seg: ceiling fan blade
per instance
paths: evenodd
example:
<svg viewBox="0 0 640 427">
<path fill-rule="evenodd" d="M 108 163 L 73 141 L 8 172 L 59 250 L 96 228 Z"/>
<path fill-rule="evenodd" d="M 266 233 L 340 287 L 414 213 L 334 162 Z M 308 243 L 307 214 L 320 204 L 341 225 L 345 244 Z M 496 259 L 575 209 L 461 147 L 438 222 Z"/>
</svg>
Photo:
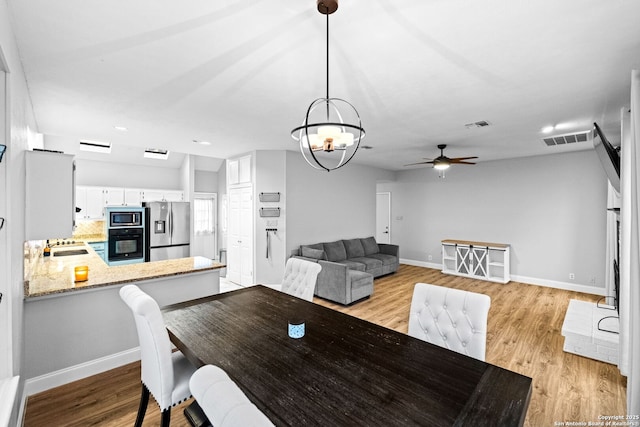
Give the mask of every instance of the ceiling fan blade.
<svg viewBox="0 0 640 427">
<path fill-rule="evenodd" d="M 466 160 L 475 159 L 479 158 L 476 156 L 472 156 L 470 157 L 465 157 L 451 158 L 451 161 L 462 160 Z"/>
<path fill-rule="evenodd" d="M 431 161 L 428 161 L 424 162 L 420 162 L 409 164 L 403 165 L 406 166 L 418 165 L 427 164 L 432 164 L 435 162 Z"/>
<path fill-rule="evenodd" d="M 451 163 L 454 164 L 463 164 L 474 165 L 477 163 L 473 162 L 469 162 L 455 159 L 452 159 Z"/>
</svg>

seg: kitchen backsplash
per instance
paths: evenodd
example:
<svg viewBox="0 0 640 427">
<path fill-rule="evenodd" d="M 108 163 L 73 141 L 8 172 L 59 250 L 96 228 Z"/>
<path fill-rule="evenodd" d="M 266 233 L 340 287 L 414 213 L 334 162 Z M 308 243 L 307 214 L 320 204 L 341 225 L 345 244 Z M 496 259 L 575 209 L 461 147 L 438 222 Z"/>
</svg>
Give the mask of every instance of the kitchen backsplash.
<svg viewBox="0 0 640 427">
<path fill-rule="evenodd" d="M 76 223 L 76 227 L 73 233 L 73 238 L 80 239 L 89 237 L 93 237 L 105 234 L 105 220 L 97 220 L 95 221 L 80 221 Z"/>
</svg>

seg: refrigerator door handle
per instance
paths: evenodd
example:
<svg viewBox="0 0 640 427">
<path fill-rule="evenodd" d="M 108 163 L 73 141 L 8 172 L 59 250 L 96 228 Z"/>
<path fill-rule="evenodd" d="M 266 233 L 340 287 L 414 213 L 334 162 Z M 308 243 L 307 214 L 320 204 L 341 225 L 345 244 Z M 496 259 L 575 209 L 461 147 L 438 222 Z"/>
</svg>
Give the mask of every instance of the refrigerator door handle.
<svg viewBox="0 0 640 427">
<path fill-rule="evenodd" d="M 168 215 L 169 223 L 169 234 L 171 240 L 173 237 L 173 213 L 172 209 L 169 209 L 169 217 Z"/>
</svg>

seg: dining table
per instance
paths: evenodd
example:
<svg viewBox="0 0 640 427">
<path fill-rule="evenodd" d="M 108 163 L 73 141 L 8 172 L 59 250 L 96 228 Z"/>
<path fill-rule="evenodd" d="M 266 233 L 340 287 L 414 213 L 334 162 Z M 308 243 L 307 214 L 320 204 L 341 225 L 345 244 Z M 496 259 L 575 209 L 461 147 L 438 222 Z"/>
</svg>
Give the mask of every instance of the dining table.
<svg viewBox="0 0 640 427">
<path fill-rule="evenodd" d="M 213 364 L 225 370 L 252 402 L 277 426 L 492 426 L 521 426 L 524 422 L 532 391 L 532 379 L 526 376 L 418 339 L 405 334 L 284 293 L 261 284 L 168 306 L 161 310 L 171 341 L 195 366 Z M 290 325 L 294 325 L 294 337 L 290 336 Z"/>
</svg>

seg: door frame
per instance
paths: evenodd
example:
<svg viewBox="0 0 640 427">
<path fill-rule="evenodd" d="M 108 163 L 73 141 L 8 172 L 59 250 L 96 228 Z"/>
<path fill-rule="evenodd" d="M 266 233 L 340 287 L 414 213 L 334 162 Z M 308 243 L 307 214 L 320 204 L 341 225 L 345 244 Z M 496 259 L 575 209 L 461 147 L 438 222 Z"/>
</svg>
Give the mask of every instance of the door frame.
<svg viewBox="0 0 640 427">
<path fill-rule="evenodd" d="M 9 182 L 11 178 L 9 162 L 11 157 L 10 136 L 10 105 L 9 68 L 0 45 L 0 86 L 1 84 L 0 97 L 0 143 L 7 146 L 7 150 L 4 154 L 3 160 L 0 164 L 0 217 L 4 217 L 4 225 L 0 233 L 0 278 L 2 297 L 0 304 L 0 379 L 13 376 L 14 366 L 13 356 L 14 352 L 13 329 L 14 321 L 13 305 L 14 301 L 13 290 L 13 282 L 11 260 L 13 252 L 11 246 L 12 235 L 9 231 L 10 215 L 10 201 L 9 194 L 11 187 Z"/>
</svg>

